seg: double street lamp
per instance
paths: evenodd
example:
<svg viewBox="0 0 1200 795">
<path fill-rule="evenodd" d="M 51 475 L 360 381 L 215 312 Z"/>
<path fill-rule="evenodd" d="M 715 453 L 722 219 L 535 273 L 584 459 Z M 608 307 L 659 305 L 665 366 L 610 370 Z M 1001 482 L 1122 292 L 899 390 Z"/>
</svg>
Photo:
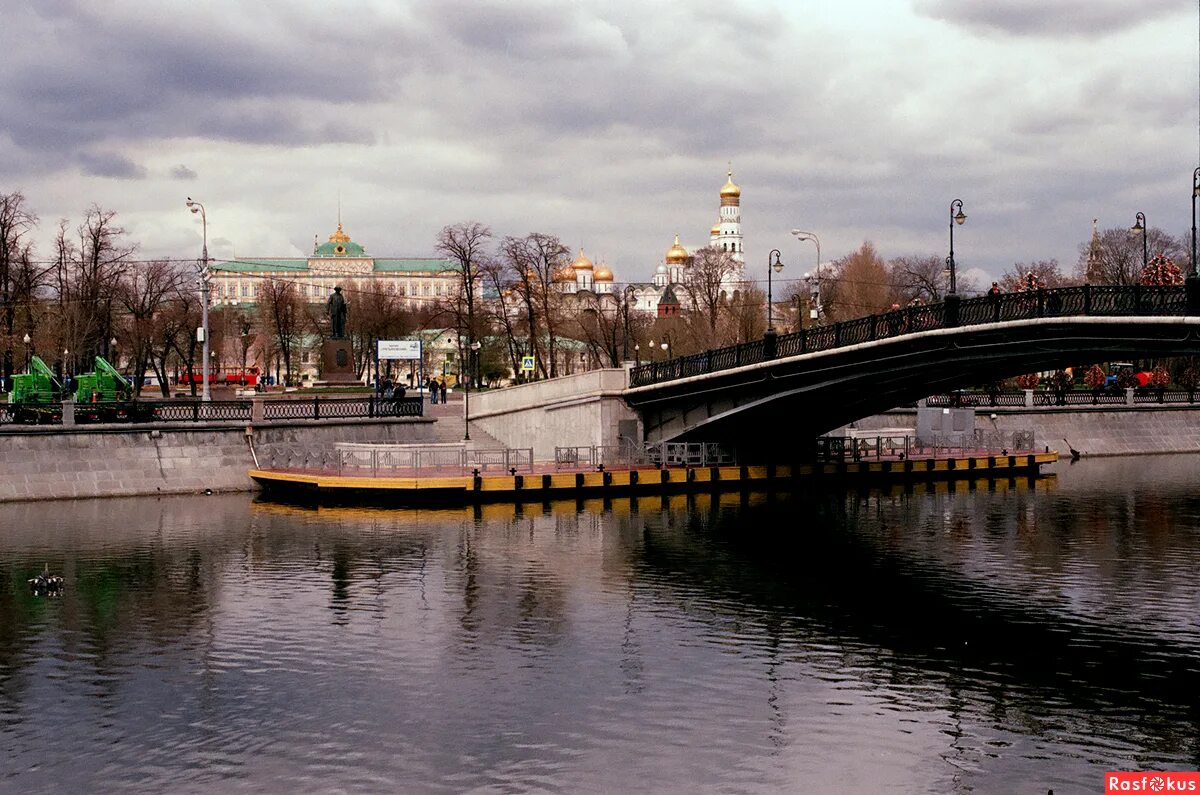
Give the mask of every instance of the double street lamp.
<svg viewBox="0 0 1200 795">
<path fill-rule="evenodd" d="M 963 201 L 955 198 L 950 205 L 950 220 L 949 224 L 950 234 L 950 244 L 947 262 L 949 273 L 949 294 L 957 294 L 956 285 L 956 266 L 953 243 L 954 229 L 956 225 L 961 225 L 968 219 L 963 210 Z"/>
<path fill-rule="evenodd" d="M 1136 235 L 1140 233 L 1142 239 L 1143 257 L 1143 272 L 1148 265 L 1148 228 L 1145 215 L 1139 211 L 1135 217 L 1135 224 L 1130 230 L 1131 235 Z"/>
<path fill-rule="evenodd" d="M 820 315 L 821 244 L 818 236 L 814 233 L 797 229 L 793 229 L 791 233 L 801 242 L 807 241 L 815 243 L 816 249 L 815 290 L 813 288 L 813 283 L 809 283 L 812 307 L 810 311 L 812 319 L 817 319 Z M 811 277 L 807 272 L 804 277 L 807 282 Z"/>
<path fill-rule="evenodd" d="M 203 383 L 201 400 L 206 402 L 211 400 L 209 380 L 210 376 L 209 363 L 210 353 L 208 308 L 209 304 L 209 258 L 207 248 L 207 229 L 205 209 L 201 202 L 194 201 L 191 197 L 187 197 L 186 205 L 193 214 L 199 214 L 202 220 L 203 247 L 202 252 L 202 261 L 198 269 L 199 282 L 202 310 L 202 375 Z"/>
</svg>

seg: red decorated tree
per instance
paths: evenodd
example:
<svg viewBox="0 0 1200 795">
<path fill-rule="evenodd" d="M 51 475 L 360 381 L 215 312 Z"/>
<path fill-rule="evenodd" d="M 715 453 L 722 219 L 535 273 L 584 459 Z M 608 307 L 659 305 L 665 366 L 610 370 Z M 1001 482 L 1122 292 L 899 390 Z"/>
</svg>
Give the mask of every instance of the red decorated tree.
<svg viewBox="0 0 1200 795">
<path fill-rule="evenodd" d="M 1160 253 L 1152 258 L 1143 269 L 1140 276 L 1140 284 L 1148 286 L 1172 286 L 1184 284 L 1184 276 L 1180 268 L 1174 263 L 1172 259 Z"/>
</svg>

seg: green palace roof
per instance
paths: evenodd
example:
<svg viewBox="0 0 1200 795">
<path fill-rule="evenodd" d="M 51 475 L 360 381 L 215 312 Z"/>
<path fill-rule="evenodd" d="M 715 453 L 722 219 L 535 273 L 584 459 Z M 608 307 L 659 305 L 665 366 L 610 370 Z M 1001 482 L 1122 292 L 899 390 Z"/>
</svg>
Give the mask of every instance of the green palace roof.
<svg viewBox="0 0 1200 795">
<path fill-rule="evenodd" d="M 212 269 L 216 271 L 244 273 L 275 272 L 293 271 L 306 273 L 310 271 L 309 262 L 314 259 L 333 260 L 335 264 L 337 258 L 313 257 L 311 258 L 247 258 L 212 264 Z M 376 273 L 439 273 L 456 270 L 456 265 L 448 259 L 432 258 L 370 258 L 373 264 L 372 271 Z M 322 275 L 338 275 L 335 270 Z M 348 273 L 344 275 L 351 277 L 358 274 Z"/>
</svg>

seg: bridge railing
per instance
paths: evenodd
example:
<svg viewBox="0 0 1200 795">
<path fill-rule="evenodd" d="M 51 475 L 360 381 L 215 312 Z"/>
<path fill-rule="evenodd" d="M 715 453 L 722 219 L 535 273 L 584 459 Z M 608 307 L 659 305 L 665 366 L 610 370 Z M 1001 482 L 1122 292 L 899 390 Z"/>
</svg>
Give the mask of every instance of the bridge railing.
<svg viewBox="0 0 1200 795">
<path fill-rule="evenodd" d="M 988 295 L 935 304 L 914 306 L 757 340 L 634 367 L 630 375 L 630 387 L 640 387 L 755 364 L 775 358 L 822 351 L 937 329 L 1052 317 L 1085 316 L 1181 316 L 1187 313 L 1187 295 L 1183 286 L 1085 286 Z"/>
</svg>

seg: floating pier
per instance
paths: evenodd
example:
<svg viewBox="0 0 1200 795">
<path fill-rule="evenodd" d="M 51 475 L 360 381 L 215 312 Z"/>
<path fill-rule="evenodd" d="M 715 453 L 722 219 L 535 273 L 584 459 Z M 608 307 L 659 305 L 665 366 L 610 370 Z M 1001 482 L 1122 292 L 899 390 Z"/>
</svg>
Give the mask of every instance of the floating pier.
<svg viewBox="0 0 1200 795">
<path fill-rule="evenodd" d="M 341 501 L 435 502 L 456 503 L 534 501 L 557 499 L 687 492 L 765 490 L 825 479 L 852 481 L 912 481 L 1036 477 L 1042 466 L 1058 461 L 1058 454 L 1052 451 L 860 461 L 849 461 L 793 465 L 628 467 L 590 471 L 540 471 L 457 474 L 424 473 L 392 476 L 364 476 L 344 473 L 259 468 L 248 473 L 269 495 Z"/>
</svg>

